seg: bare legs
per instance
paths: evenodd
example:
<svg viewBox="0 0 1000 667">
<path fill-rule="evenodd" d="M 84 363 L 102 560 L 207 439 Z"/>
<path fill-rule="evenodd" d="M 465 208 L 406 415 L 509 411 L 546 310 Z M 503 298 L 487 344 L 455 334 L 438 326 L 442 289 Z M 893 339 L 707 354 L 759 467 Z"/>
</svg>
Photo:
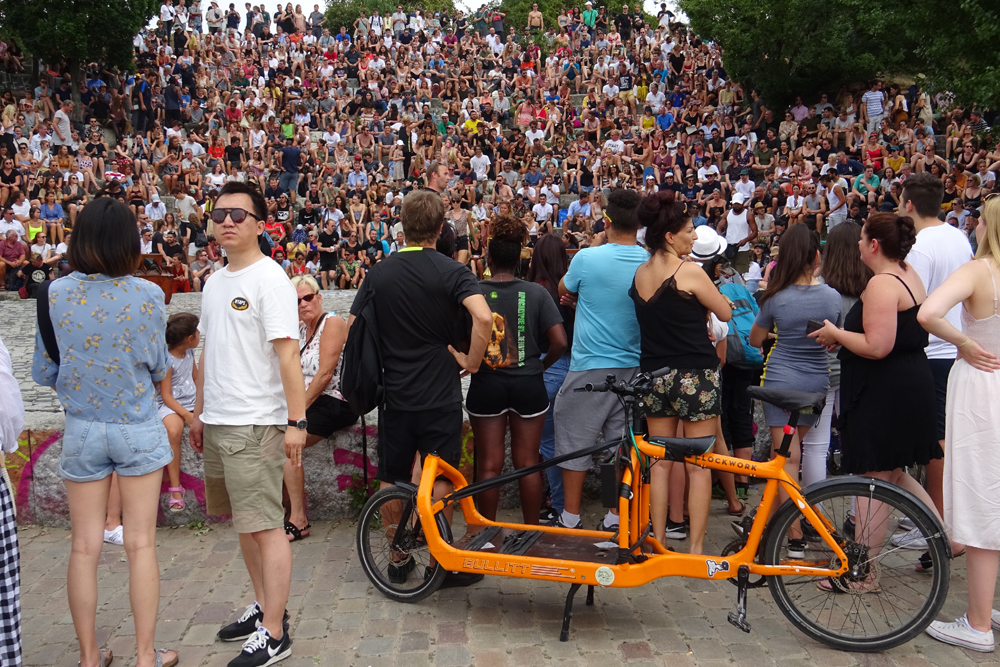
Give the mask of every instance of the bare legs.
<svg viewBox="0 0 1000 667">
<path fill-rule="evenodd" d="M 469 417 L 475 435 L 476 451 L 477 481 L 491 479 L 501 474 L 505 458 L 504 440 L 508 424 L 511 430 L 511 445 L 513 465 L 516 470 L 538 463 L 538 450 L 545 419 L 545 414 L 527 418 L 509 412 L 499 417 Z M 536 473 L 518 480 L 524 524 L 538 524 L 543 488 L 541 473 Z M 496 488 L 481 492 L 477 499 L 480 512 L 491 521 L 496 519 L 500 490 Z"/>
<path fill-rule="evenodd" d="M 304 528 L 308 525 L 306 510 L 304 467 L 292 465 L 291 460 L 286 460 L 283 473 L 283 480 L 288 493 L 290 508 L 289 521 L 301 530 L 302 537 L 309 536 L 310 531 Z M 311 434 L 307 436 L 305 447 L 310 447 L 324 438 Z M 287 535 L 288 540 L 292 542 L 293 536 Z"/>
<path fill-rule="evenodd" d="M 282 618 L 288 601 L 292 563 L 291 547 L 282 528 L 277 528 L 251 533 L 243 533 L 239 535 L 241 549 L 247 569 L 251 579 L 257 601 L 264 613 L 263 625 L 275 640 L 283 636 Z"/>
<path fill-rule="evenodd" d="M 688 507 L 690 519 L 690 552 L 696 554 L 703 553 L 704 540 L 711 500 L 711 470 L 685 464 L 688 477 Z M 670 473 L 673 462 L 661 461 L 656 463 L 651 471 L 650 498 L 650 514 L 654 535 L 661 544 L 665 543 L 665 531 Z M 685 437 L 694 438 L 717 434 L 719 417 L 696 422 L 684 422 Z M 677 434 L 679 420 L 675 418 L 647 418 L 650 436 L 673 436 Z"/>
<path fill-rule="evenodd" d="M 183 432 L 185 422 L 178 414 L 170 414 L 163 419 L 164 424 L 173 455 L 171 462 L 167 464 L 166 468 L 169 480 L 169 486 L 173 488 L 180 488 L 180 483 L 181 439 Z M 171 492 L 171 499 L 180 500 L 184 497 L 181 492 Z"/>
<path fill-rule="evenodd" d="M 155 534 L 159 492 L 162 476 L 160 470 L 140 477 L 118 477 L 118 483 L 124 503 L 124 546 L 128 555 L 130 602 L 135 624 L 137 648 L 137 667 L 151 667 L 155 662 L 154 639 L 159 597 L 159 573 L 155 551 Z M 72 544 L 67 583 L 69 603 L 74 625 L 80 644 L 80 662 L 85 667 L 100 665 L 101 657 L 95 634 L 97 599 L 97 567 L 103 542 L 101 522 L 107 515 L 111 476 L 102 480 L 84 483 L 66 482 L 72 529 Z"/>
<path fill-rule="evenodd" d="M 984 632 L 991 630 L 991 616 L 1000 560 L 1000 552 L 968 546 L 967 551 L 967 574 L 968 596 L 969 601 L 967 615 L 969 623 L 974 629 Z"/>
</svg>

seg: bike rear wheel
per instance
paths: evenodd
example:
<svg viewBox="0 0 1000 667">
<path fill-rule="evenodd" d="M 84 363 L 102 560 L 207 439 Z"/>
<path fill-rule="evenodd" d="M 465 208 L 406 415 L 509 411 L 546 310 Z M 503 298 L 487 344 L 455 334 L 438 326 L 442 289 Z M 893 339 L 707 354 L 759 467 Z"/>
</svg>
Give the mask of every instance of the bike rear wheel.
<svg viewBox="0 0 1000 667">
<path fill-rule="evenodd" d="M 434 593 L 441 585 L 447 573 L 431 556 L 416 509 L 416 491 L 401 487 L 393 486 L 380 490 L 369 499 L 359 516 L 357 532 L 357 547 L 362 566 L 370 582 L 387 597 L 400 602 L 417 602 Z M 436 517 L 437 528 L 443 538 L 450 543 L 452 539 L 450 528 L 441 512 Z"/>
<path fill-rule="evenodd" d="M 943 606 L 948 593 L 950 556 L 947 538 L 935 516 L 912 495 L 886 482 L 867 478 L 854 477 L 829 480 L 804 491 L 808 504 L 834 527 L 834 539 L 848 556 L 849 573 L 837 578 L 820 578 L 813 576 L 768 576 L 769 590 L 784 615 L 805 634 L 829 646 L 843 650 L 867 652 L 885 650 L 909 641 L 926 628 Z M 768 527 L 762 561 L 771 565 L 799 565 L 815 567 L 839 567 L 839 559 L 823 540 L 807 542 L 804 559 L 789 553 L 789 533 L 798 518 L 802 525 L 808 522 L 790 500 L 782 505 Z M 912 525 L 927 544 L 921 547 L 929 551 L 934 566 L 928 571 L 917 571 L 915 564 L 921 551 L 900 545 L 902 526 Z M 850 528 L 852 510 L 856 510 L 854 536 Z"/>
</svg>

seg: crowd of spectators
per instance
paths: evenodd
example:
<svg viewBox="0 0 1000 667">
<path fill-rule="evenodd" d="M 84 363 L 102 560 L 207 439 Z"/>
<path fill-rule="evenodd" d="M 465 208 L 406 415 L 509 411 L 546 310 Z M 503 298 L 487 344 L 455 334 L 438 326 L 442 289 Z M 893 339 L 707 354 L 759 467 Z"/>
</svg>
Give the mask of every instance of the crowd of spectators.
<svg viewBox="0 0 1000 667">
<path fill-rule="evenodd" d="M 324 288 L 357 288 L 372 265 L 403 245 L 398 216 L 403 197 L 413 189 L 431 187 L 446 194 L 456 238 L 455 257 L 481 275 L 490 218 L 510 214 L 523 221 L 532 239 L 559 231 L 570 249 L 603 243 L 605 197 L 614 189 L 673 190 L 693 212 L 696 225 L 709 224 L 726 235 L 741 270 L 763 280 L 770 248 L 790 224 L 804 222 L 822 234 L 845 219 L 864 221 L 870 211 L 896 211 L 903 181 L 913 173 L 931 172 L 947 183 L 943 213 L 955 224 L 969 229 L 1000 168 L 1000 153 L 984 141 L 989 124 L 980 110 L 955 107 L 946 95 L 874 81 L 860 91 L 845 85 L 812 101 L 797 97 L 789 108 L 772 108 L 727 75 L 718 46 L 693 36 L 663 5 L 654 22 L 635 4 L 612 16 L 592 3 L 559 14 L 557 25 L 548 25 L 535 4 L 525 27 L 506 25 L 504 13 L 484 6 L 469 14 L 395 10 L 390 16 L 362 12 L 350 26 L 328 25 L 317 4 L 308 15 L 300 5 L 235 7 L 189 0 L 164 0 L 154 26 L 135 37 L 136 75 L 123 75 L 92 64 L 81 83 L 83 109 L 74 108 L 69 78 L 52 65 L 29 92 L 4 94 L 0 146 L 0 205 L 12 211 L 0 223 L 0 235 L 15 229 L 18 242 L 0 246 L 6 289 L 19 289 L 36 247 L 44 265 L 67 271 L 60 247 L 80 210 L 100 190 L 129 203 L 149 232 L 147 252 L 161 255 L 188 288 L 197 289 L 225 261 L 209 216 L 219 187 L 231 180 L 257 183 L 268 201 L 267 248 L 289 275 L 312 274 Z M 756 224 L 756 236 L 743 232 L 745 218 Z"/>
</svg>

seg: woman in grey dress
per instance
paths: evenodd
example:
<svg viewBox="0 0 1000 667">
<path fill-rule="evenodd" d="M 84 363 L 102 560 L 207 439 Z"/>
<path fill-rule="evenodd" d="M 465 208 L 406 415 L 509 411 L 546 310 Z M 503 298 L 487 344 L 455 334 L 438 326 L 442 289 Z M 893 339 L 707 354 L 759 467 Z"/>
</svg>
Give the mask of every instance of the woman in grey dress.
<svg viewBox="0 0 1000 667">
<path fill-rule="evenodd" d="M 759 347 L 771 336 L 775 341 L 766 357 L 762 384 L 765 388 L 794 390 L 826 394 L 829 386 L 829 368 L 826 349 L 807 336 L 808 321 L 823 322 L 827 320 L 840 323 L 841 317 L 841 297 L 835 290 L 819 281 L 816 276 L 820 261 L 820 242 L 804 224 L 794 225 L 782 236 L 780 257 L 760 302 L 760 311 L 751 330 L 750 344 Z M 801 440 L 820 415 L 802 414 L 785 469 L 793 479 L 798 479 L 801 456 Z M 764 415 L 771 433 L 773 450 L 778 450 L 789 413 L 765 402 Z M 804 558 L 805 543 L 796 524 L 789 532 L 789 557 Z M 788 497 L 780 487 L 778 507 Z"/>
</svg>

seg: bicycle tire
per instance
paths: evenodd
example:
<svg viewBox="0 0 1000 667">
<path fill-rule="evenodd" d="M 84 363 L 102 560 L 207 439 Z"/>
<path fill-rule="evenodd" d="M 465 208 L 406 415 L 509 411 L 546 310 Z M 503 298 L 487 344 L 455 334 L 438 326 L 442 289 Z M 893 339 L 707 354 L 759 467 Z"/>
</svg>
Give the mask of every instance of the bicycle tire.
<svg viewBox="0 0 1000 667">
<path fill-rule="evenodd" d="M 409 603 L 421 601 L 438 590 L 446 577 L 447 572 L 437 561 L 431 566 L 425 540 L 419 547 L 419 540 L 423 533 L 415 506 L 416 492 L 402 487 L 392 486 L 378 491 L 368 500 L 359 517 L 357 531 L 357 548 L 362 567 L 370 582 L 384 595 L 396 601 Z M 382 510 L 388 502 L 398 502 L 411 505 L 410 520 L 405 528 L 413 533 L 407 537 L 409 549 L 406 555 L 416 561 L 419 551 L 427 551 L 427 561 L 424 565 L 424 572 L 419 572 L 416 562 L 412 569 L 415 576 L 406 575 L 404 582 L 394 582 L 389 579 L 387 558 L 391 550 L 390 546 L 391 540 L 387 534 L 387 529 L 382 520 Z M 436 516 L 436 523 L 442 537 L 450 543 L 452 539 L 450 527 L 440 511 Z M 373 551 L 372 533 L 380 533 L 387 541 L 381 550 L 386 553 L 381 560 Z M 411 580 L 416 578 L 416 585 L 409 587 L 402 586 Z M 424 574 L 428 570 L 432 573 L 428 576 Z"/>
<path fill-rule="evenodd" d="M 903 644 L 922 632 L 938 614 L 948 596 L 950 547 L 944 530 L 937 518 L 909 493 L 887 482 L 868 478 L 844 477 L 827 480 L 805 490 L 804 495 L 812 508 L 830 520 L 836 529 L 834 536 L 842 546 L 859 544 L 844 535 L 841 526 L 854 497 L 880 501 L 891 508 L 885 519 L 870 522 L 873 527 L 885 523 L 885 538 L 875 556 L 858 556 L 860 578 L 851 579 L 846 575 L 836 580 L 807 576 L 768 576 L 768 584 L 773 598 L 785 616 L 803 633 L 824 644 L 840 650 L 863 652 L 881 651 Z M 789 561 L 781 555 L 794 519 L 806 520 L 790 500 L 784 503 L 770 522 L 765 539 L 762 562 L 773 565 Z M 903 516 L 909 517 L 921 532 L 934 563 L 930 572 L 918 572 L 915 567 L 915 551 L 904 551 L 890 542 L 894 532 L 888 529 L 891 520 L 897 521 Z M 907 598 L 891 599 L 886 589 L 898 579 Z M 857 590 L 869 576 L 874 576 L 874 592 L 862 593 Z M 823 543 L 813 543 L 806 553 L 818 553 L 825 549 L 834 560 L 832 551 Z M 915 609 L 905 620 L 901 615 L 902 602 L 912 602 Z M 857 635 L 859 624 L 863 632 L 869 624 L 875 632 L 869 636 Z M 817 587 L 824 580 L 836 590 L 825 592 Z M 825 626 L 821 621 L 829 602 L 829 621 Z M 832 628 L 843 618 L 839 631 Z M 882 579 L 886 574 L 893 576 L 883 584 Z M 806 562 L 821 563 L 823 555 L 812 561 Z M 874 575 L 869 568 L 873 562 L 876 569 Z M 843 510 L 843 519 L 836 514 Z"/>
</svg>

